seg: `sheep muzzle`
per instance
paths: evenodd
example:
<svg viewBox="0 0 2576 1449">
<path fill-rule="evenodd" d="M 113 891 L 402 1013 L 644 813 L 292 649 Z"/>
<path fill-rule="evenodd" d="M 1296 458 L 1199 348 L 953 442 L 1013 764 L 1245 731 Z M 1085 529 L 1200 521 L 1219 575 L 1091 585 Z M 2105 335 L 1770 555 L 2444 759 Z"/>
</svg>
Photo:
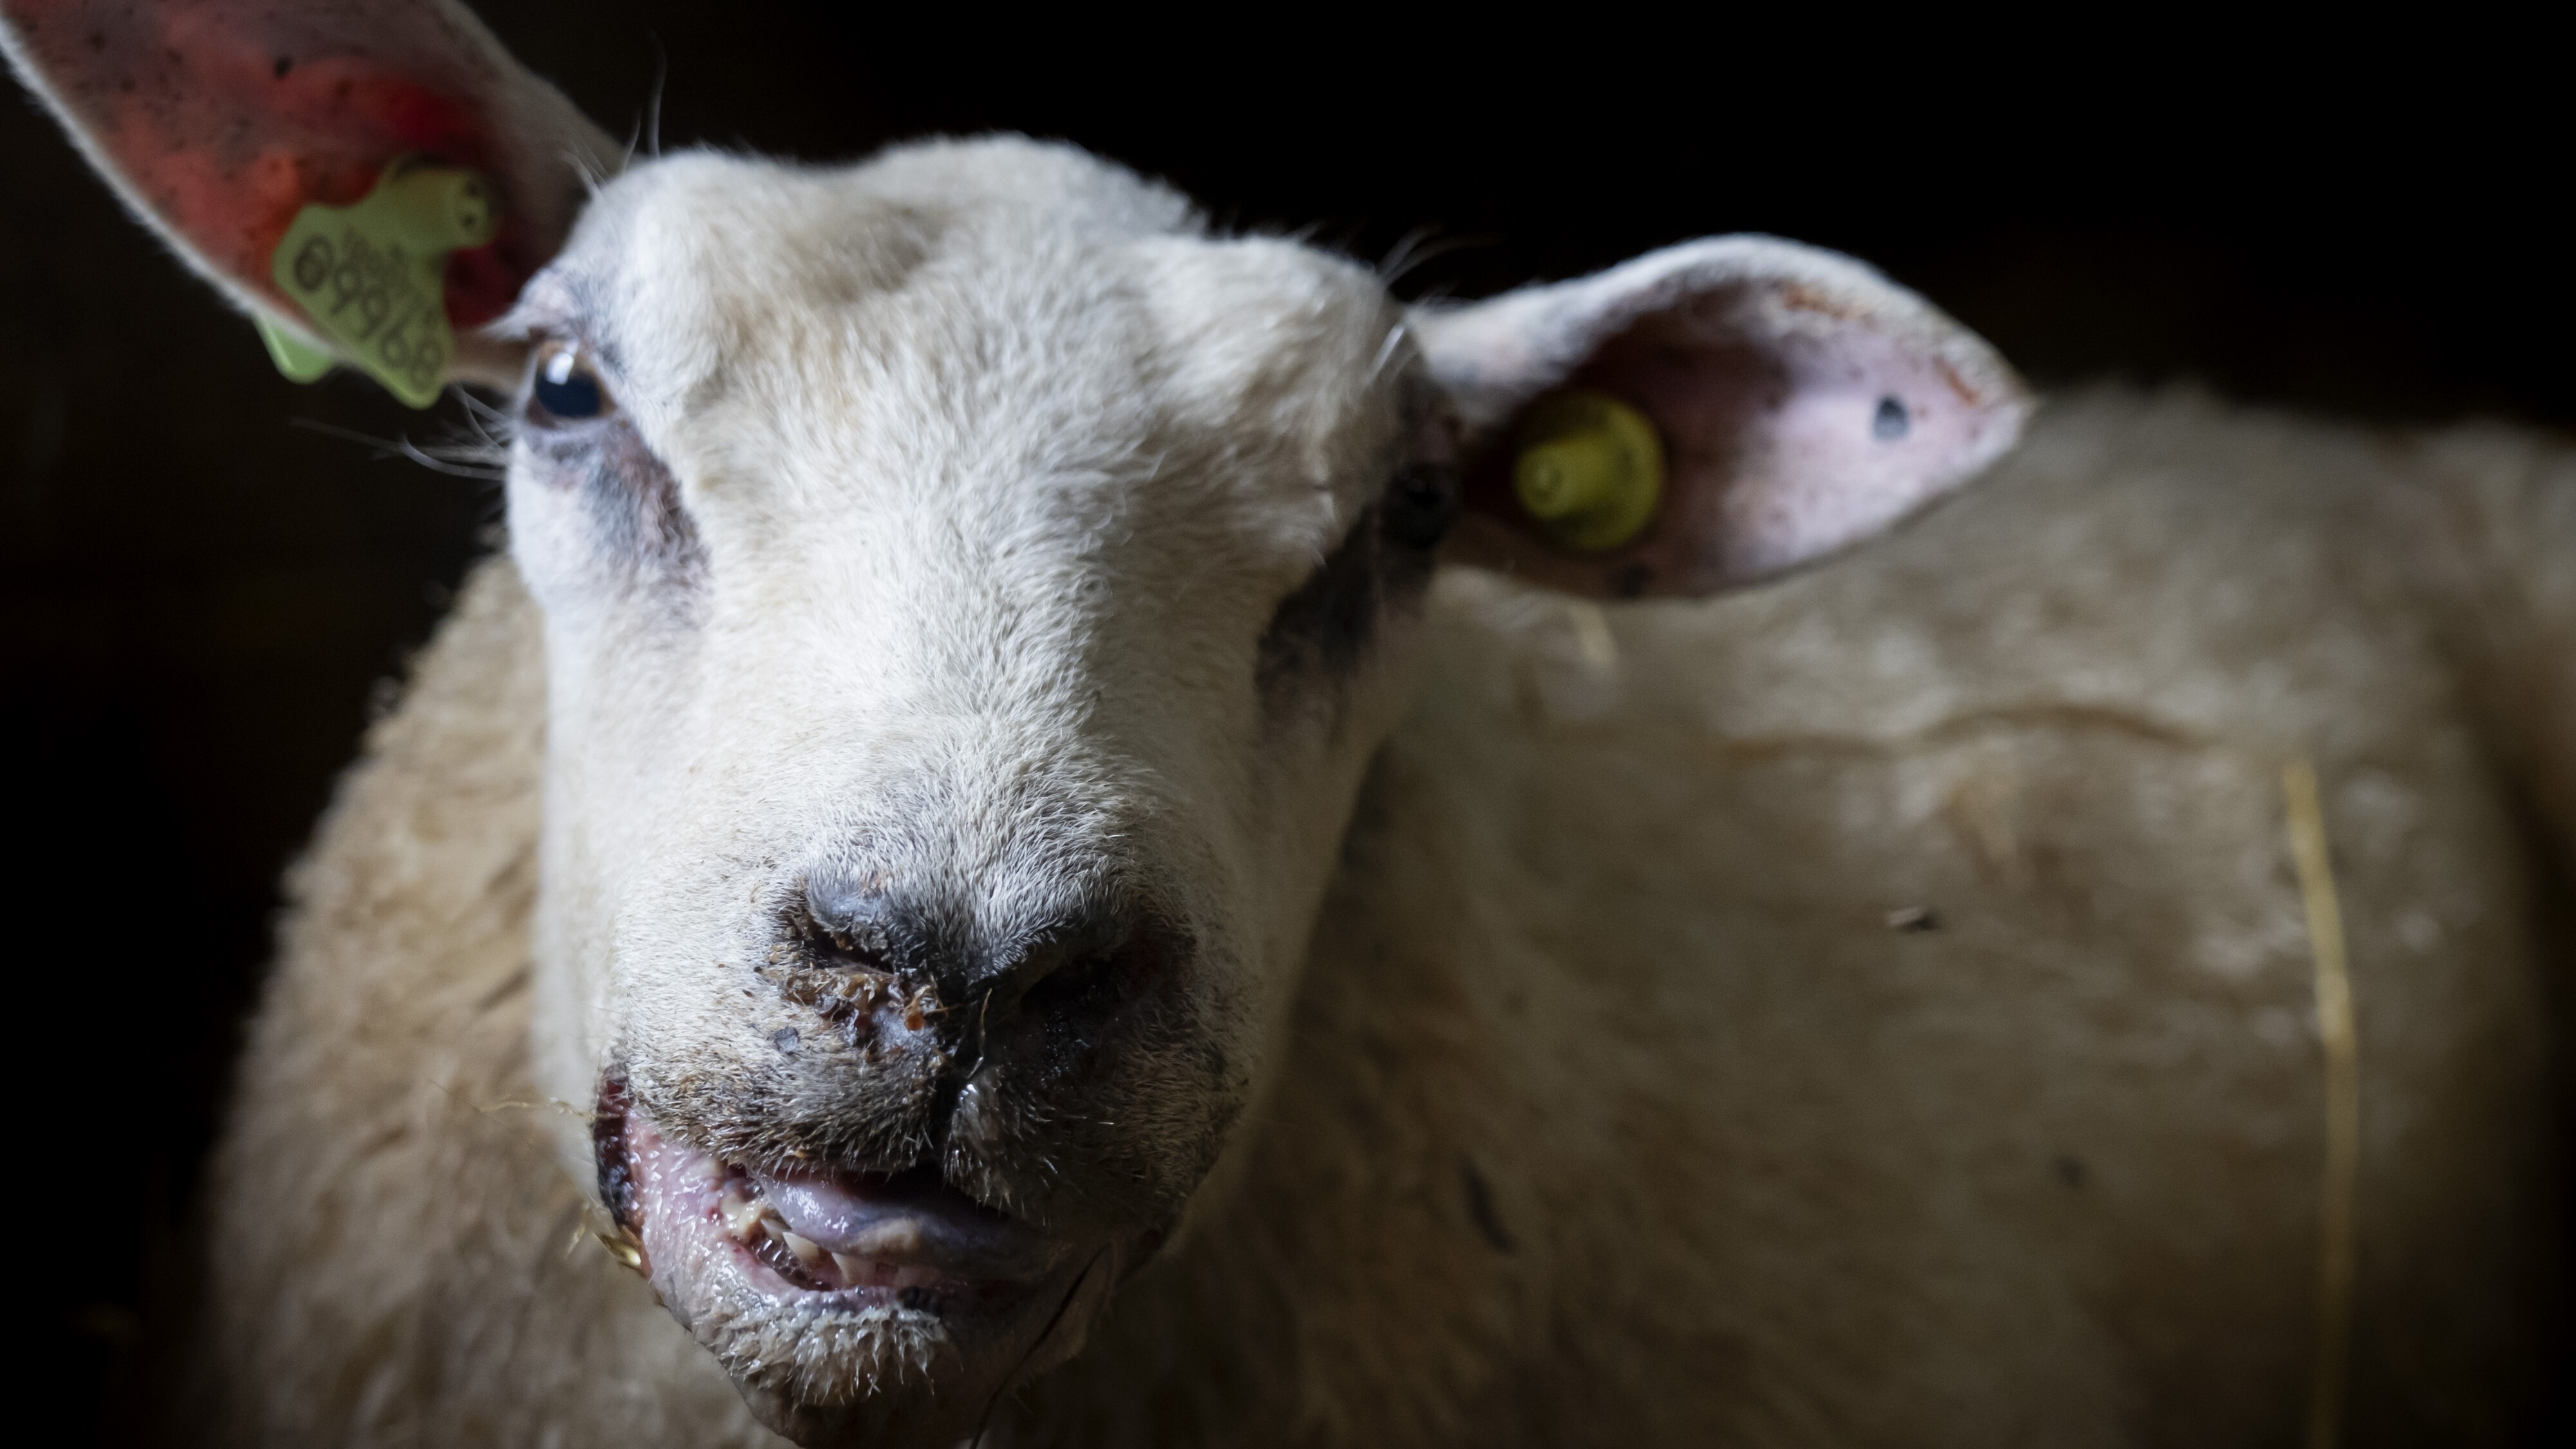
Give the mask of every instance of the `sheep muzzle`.
<svg viewBox="0 0 2576 1449">
<path fill-rule="evenodd" d="M 666 1137 L 614 1078 L 602 1095 L 595 1133 L 603 1198 L 637 1250 L 637 1266 L 701 1345 L 715 1355 L 763 1423 L 803 1445 L 945 1444 L 976 1434 L 1002 1392 L 1076 1351 L 1115 1282 L 1150 1250 L 1159 1233 L 1057 1233 L 1002 1212 L 949 1185 L 935 1165 L 887 1174 L 799 1163 L 770 1166 L 733 1162 Z"/>
</svg>

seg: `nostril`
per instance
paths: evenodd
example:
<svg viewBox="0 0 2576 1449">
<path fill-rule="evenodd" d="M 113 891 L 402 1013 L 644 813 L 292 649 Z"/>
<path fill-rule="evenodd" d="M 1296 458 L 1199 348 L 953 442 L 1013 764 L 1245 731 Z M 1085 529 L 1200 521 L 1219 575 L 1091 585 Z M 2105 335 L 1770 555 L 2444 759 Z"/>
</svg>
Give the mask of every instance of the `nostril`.
<svg viewBox="0 0 2576 1449">
<path fill-rule="evenodd" d="M 1136 919 L 1102 915 L 1088 918 L 1081 928 L 1067 931 L 1027 948 L 993 981 L 993 1010 L 1008 1008 L 1020 1014 L 1040 1018 L 1071 1018 L 1104 1015 L 1149 989 L 1155 980 L 1171 971 L 1187 950 L 1180 933 L 1157 918 Z"/>
<path fill-rule="evenodd" d="M 1020 994 L 1016 1005 L 1020 1011 L 1039 1016 L 1090 1014 L 1109 1007 L 1123 992 L 1116 955 L 1094 954 L 1059 964 L 1037 977 Z"/>
<path fill-rule="evenodd" d="M 779 922 L 787 952 L 807 974 L 797 979 L 807 995 L 837 1011 L 844 1002 L 928 1003 L 919 1014 L 885 1017 L 916 1033 L 938 1016 L 949 1030 L 981 1034 L 1017 1016 L 1034 1016 L 1057 1022 L 1098 1022 L 1143 994 L 1186 959 L 1188 937 L 1155 912 L 1102 896 L 1004 925 L 969 905 L 947 903 L 890 885 L 884 874 L 829 866 L 811 870 Z"/>
<path fill-rule="evenodd" d="M 817 958 L 845 969 L 891 971 L 902 965 L 895 910 L 886 897 L 881 876 L 860 877 L 839 871 L 809 876 L 804 893 L 803 925 L 807 944 Z"/>
</svg>

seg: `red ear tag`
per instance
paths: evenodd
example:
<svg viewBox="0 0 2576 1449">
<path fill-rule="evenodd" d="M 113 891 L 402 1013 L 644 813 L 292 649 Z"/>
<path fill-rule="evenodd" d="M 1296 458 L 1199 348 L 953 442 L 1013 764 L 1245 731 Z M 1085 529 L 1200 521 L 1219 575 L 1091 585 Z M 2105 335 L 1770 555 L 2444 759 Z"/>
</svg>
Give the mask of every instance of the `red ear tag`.
<svg viewBox="0 0 2576 1449">
<path fill-rule="evenodd" d="M 346 208 L 310 203 L 298 212 L 271 256 L 271 279 L 305 312 L 304 322 L 326 346 L 320 348 L 265 318 L 259 329 L 282 373 L 298 381 L 311 381 L 337 360 L 363 369 L 409 406 L 423 409 L 436 400 L 456 350 L 444 300 L 444 276 L 450 252 L 490 242 L 499 228 L 491 190 L 480 172 L 439 166 L 408 156 L 389 164 L 368 196 Z"/>
</svg>

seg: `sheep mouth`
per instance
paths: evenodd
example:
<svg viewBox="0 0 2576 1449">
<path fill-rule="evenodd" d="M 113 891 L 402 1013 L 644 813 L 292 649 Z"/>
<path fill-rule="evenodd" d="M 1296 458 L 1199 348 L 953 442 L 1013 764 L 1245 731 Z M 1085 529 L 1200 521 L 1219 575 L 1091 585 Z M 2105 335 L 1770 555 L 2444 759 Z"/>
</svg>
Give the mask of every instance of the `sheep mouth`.
<svg viewBox="0 0 2576 1449">
<path fill-rule="evenodd" d="M 973 1435 L 1008 1388 L 1076 1352 L 1131 1252 L 1128 1244 L 1055 1234 L 989 1207 L 943 1182 L 934 1167 L 896 1174 L 729 1162 L 669 1136 L 614 1089 L 603 1094 L 594 1132 L 603 1198 L 622 1232 L 616 1251 L 646 1277 L 666 1308 L 731 1376 L 749 1408 L 769 1427 L 804 1446 L 947 1445 Z"/>
<path fill-rule="evenodd" d="M 655 1258 L 725 1254 L 753 1285 L 782 1300 L 826 1296 L 853 1310 L 892 1304 L 928 1312 L 959 1298 L 1016 1297 L 1062 1264 L 1067 1247 L 1031 1226 L 995 1211 L 945 1184 L 935 1166 L 893 1175 L 794 1167 L 773 1171 L 729 1162 L 664 1137 L 648 1119 L 628 1113 L 622 1146 L 629 1186 L 622 1220 L 636 1238 L 649 1277 Z"/>
</svg>

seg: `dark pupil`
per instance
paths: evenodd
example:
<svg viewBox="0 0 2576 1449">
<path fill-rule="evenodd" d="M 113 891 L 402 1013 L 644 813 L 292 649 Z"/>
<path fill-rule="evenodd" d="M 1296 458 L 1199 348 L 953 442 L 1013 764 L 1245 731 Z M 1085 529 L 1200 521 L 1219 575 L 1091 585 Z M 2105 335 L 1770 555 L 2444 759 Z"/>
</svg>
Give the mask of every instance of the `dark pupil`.
<svg viewBox="0 0 2576 1449">
<path fill-rule="evenodd" d="M 1434 464 L 1417 464 L 1407 467 L 1396 479 L 1387 496 L 1385 521 L 1388 534 L 1397 543 L 1416 548 L 1427 548 L 1441 540 L 1455 518 L 1458 491 L 1450 469 Z"/>
<path fill-rule="evenodd" d="M 561 419 L 574 420 L 597 417 L 604 408 L 604 394 L 595 377 L 580 369 L 563 369 L 563 376 L 556 378 L 540 373 L 533 387 L 534 401 L 547 412 Z"/>
</svg>

